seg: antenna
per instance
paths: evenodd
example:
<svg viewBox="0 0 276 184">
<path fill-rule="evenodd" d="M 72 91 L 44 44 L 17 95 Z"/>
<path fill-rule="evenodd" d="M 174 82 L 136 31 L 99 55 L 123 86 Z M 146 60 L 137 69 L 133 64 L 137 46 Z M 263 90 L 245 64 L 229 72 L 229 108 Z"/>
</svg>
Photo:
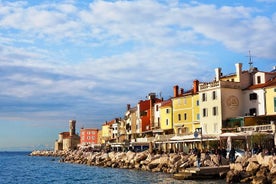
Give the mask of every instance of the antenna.
<svg viewBox="0 0 276 184">
<path fill-rule="evenodd" d="M 249 64 L 248 62 L 249 66 L 249 73 L 252 73 L 253 71 L 253 67 L 254 69 L 253 64 L 252 58 L 253 56 L 251 54 L 250 50 L 248 51 L 249 55 L 246 57 L 249 57 Z"/>
</svg>

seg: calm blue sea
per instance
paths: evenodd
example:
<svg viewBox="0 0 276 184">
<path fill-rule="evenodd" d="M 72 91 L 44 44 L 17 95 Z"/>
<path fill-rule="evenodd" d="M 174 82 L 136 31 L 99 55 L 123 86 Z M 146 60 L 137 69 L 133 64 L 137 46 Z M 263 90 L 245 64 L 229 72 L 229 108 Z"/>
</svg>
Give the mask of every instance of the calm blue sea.
<svg viewBox="0 0 276 184">
<path fill-rule="evenodd" d="M 225 183 L 225 180 L 201 181 L 190 181 L 186 180 L 184 181 L 174 180 L 171 175 L 160 173 L 154 173 L 142 171 L 125 169 L 120 169 L 96 167 L 83 165 L 60 163 L 57 158 L 47 157 L 32 157 L 28 156 L 29 152 L 0 152 L 0 184 L 71 184 L 91 184 L 95 183 L 100 184 L 110 183 L 131 184 L 148 184 L 153 183 L 166 184 L 170 183 L 198 184 L 212 184 Z"/>
</svg>

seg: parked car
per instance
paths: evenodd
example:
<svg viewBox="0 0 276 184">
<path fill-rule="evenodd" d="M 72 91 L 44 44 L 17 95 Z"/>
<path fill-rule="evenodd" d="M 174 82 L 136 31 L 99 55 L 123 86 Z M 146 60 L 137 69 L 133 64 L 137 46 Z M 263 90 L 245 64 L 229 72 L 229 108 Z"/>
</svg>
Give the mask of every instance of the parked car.
<svg viewBox="0 0 276 184">
<path fill-rule="evenodd" d="M 241 149 L 235 149 L 235 155 L 236 159 L 238 157 L 244 156 L 245 155 L 245 151 Z M 227 150 L 227 154 L 226 158 L 229 158 L 229 154 L 230 150 Z"/>
</svg>

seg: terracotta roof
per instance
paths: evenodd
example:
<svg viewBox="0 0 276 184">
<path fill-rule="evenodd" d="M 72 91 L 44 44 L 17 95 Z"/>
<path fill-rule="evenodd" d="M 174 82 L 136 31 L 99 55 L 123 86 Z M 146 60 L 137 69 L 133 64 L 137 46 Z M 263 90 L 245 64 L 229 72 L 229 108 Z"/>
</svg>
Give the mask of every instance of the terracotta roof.
<svg viewBox="0 0 276 184">
<path fill-rule="evenodd" d="M 271 79 L 265 83 L 260 84 L 252 85 L 247 88 L 246 89 L 246 90 L 250 89 L 249 90 L 262 88 L 270 86 L 276 86 L 276 77 L 275 77 Z"/>
<path fill-rule="evenodd" d="M 63 136 L 63 138 L 67 138 L 70 137 L 70 133 L 68 132 L 61 132 L 60 134 L 64 135 Z"/>
<path fill-rule="evenodd" d="M 111 120 L 111 121 L 105 123 L 101 126 L 109 125 L 112 125 L 114 122 L 114 120 Z"/>
<path fill-rule="evenodd" d="M 169 99 L 170 100 L 166 100 L 162 102 L 161 103 L 161 107 L 170 106 L 172 105 L 172 101 Z"/>
</svg>

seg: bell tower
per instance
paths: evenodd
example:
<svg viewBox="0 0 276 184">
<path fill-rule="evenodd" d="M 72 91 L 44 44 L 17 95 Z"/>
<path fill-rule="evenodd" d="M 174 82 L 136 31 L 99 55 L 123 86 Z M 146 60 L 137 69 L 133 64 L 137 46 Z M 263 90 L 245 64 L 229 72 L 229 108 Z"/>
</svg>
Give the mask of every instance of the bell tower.
<svg viewBox="0 0 276 184">
<path fill-rule="evenodd" d="M 69 127 L 70 127 L 69 131 L 70 135 L 71 136 L 75 135 L 75 130 L 76 120 L 70 120 L 69 123 Z"/>
</svg>

